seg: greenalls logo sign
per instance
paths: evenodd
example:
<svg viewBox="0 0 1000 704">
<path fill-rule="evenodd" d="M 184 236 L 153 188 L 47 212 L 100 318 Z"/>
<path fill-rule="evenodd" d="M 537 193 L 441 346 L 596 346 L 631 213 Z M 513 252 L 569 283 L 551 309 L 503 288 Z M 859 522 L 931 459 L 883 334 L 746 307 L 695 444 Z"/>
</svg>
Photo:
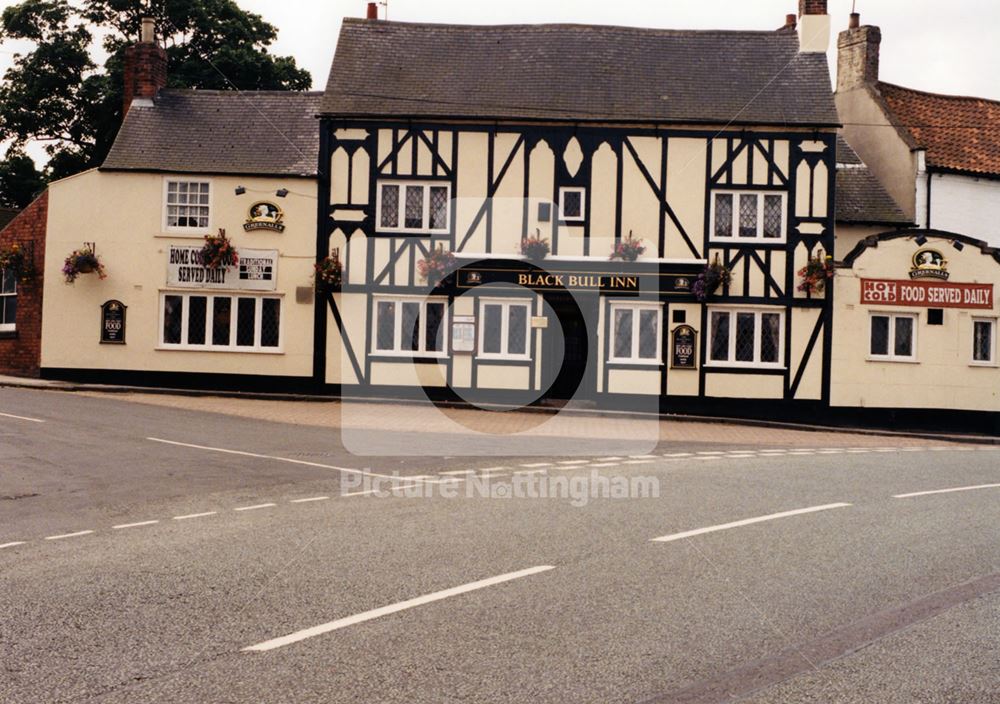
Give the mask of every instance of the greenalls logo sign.
<svg viewBox="0 0 1000 704">
<path fill-rule="evenodd" d="M 244 225 L 244 230 L 248 232 L 262 230 L 282 233 L 286 228 L 283 220 L 284 214 L 280 207 L 274 203 L 267 201 L 260 201 L 251 205 L 248 212 L 248 217 Z"/>
<path fill-rule="evenodd" d="M 925 248 L 917 251 L 913 256 L 910 278 L 915 280 L 922 279 L 948 280 L 950 275 L 947 269 L 947 261 L 939 250 Z"/>
</svg>

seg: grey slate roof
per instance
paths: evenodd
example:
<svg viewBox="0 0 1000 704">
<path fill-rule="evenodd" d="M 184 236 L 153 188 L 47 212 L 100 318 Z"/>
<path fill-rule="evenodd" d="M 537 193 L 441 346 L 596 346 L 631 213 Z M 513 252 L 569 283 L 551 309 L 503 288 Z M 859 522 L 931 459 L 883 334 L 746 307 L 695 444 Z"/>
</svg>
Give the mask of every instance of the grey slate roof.
<svg viewBox="0 0 1000 704">
<path fill-rule="evenodd" d="M 894 225 L 898 226 L 913 225 L 912 221 L 908 219 L 885 189 L 843 137 L 838 135 L 836 149 L 837 168 L 836 179 L 836 222 L 848 224 Z"/>
<path fill-rule="evenodd" d="M 132 104 L 102 169 L 125 170 L 303 176 L 316 176 L 318 158 L 319 125 L 316 116 L 322 94 L 285 91 L 246 92 L 199 90 L 162 90 L 151 106 L 147 100 Z"/>
<path fill-rule="evenodd" d="M 433 118 L 515 118 L 583 121 L 830 126 L 840 124 L 833 100 L 826 55 L 799 52 L 797 34 L 784 32 L 684 31 L 584 25 L 525 25 L 481 26 L 403 23 L 345 18 L 320 112 L 331 116 Z"/>
</svg>

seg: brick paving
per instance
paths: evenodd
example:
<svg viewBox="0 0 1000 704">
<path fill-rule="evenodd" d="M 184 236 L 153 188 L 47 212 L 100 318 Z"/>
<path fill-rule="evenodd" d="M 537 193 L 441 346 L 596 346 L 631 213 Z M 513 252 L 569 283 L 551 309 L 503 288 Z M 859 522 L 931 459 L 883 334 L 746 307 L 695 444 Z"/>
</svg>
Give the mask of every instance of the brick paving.
<svg viewBox="0 0 1000 704">
<path fill-rule="evenodd" d="M 939 444 L 943 441 L 907 437 L 762 427 L 735 423 L 683 421 L 596 414 L 546 414 L 534 412 L 495 412 L 467 409 L 440 409 L 429 404 L 267 400 L 204 396 L 178 396 L 158 394 L 83 392 L 87 395 L 154 405 L 315 427 L 413 432 L 534 436 L 540 437 L 645 439 L 657 432 L 661 443 L 706 443 L 744 447 L 771 446 L 813 448 L 925 446 Z"/>
</svg>

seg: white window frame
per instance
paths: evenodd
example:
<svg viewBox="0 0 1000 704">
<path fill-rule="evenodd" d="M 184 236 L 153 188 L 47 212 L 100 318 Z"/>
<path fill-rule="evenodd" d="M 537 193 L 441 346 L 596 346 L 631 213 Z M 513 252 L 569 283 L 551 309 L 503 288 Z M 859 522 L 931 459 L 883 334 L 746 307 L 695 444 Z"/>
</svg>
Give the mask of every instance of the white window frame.
<svg viewBox="0 0 1000 704">
<path fill-rule="evenodd" d="M 609 316 L 609 353 L 608 362 L 618 364 L 627 364 L 641 366 L 662 366 L 663 310 L 662 302 L 614 302 L 610 303 Z M 633 312 L 632 323 L 632 337 L 631 354 L 627 357 L 615 357 L 615 316 L 617 310 L 628 310 Z M 642 358 L 638 356 L 640 341 L 640 311 L 655 310 L 657 314 L 656 323 L 656 352 L 654 358 Z"/>
<path fill-rule="evenodd" d="M 18 284 L 16 275 L 13 277 L 14 287 L 13 292 L 2 292 L 2 279 L 4 275 L 4 270 L 0 268 L 0 299 L 11 297 L 15 299 L 18 297 Z M 15 321 L 8 323 L 0 323 L 0 332 L 16 332 L 16 313 L 15 315 Z"/>
<path fill-rule="evenodd" d="M 972 348 L 970 358 L 970 365 L 982 367 L 997 367 L 997 318 L 991 317 L 976 316 L 971 318 L 972 322 Z M 990 360 L 976 360 L 974 356 L 975 354 L 975 327 L 976 323 L 986 323 L 990 325 Z"/>
<path fill-rule="evenodd" d="M 868 313 L 868 332 L 866 346 L 866 360 L 874 362 L 918 363 L 918 345 L 920 318 L 919 313 L 909 313 L 873 310 Z M 900 318 L 910 318 L 913 322 L 913 332 L 911 344 L 912 355 L 895 355 L 895 340 L 896 320 Z M 875 317 L 889 317 L 888 344 L 888 354 L 884 355 L 873 354 L 871 349 L 873 322 Z"/>
<path fill-rule="evenodd" d="M 209 352 L 230 352 L 260 354 L 284 354 L 285 335 L 284 331 L 287 309 L 283 293 L 251 294 L 242 292 L 214 290 L 209 291 L 173 290 L 160 290 L 157 343 L 157 350 L 171 350 Z M 230 346 L 211 345 L 212 335 L 211 321 L 215 298 L 232 298 L 230 314 Z M 255 338 L 253 346 L 240 346 L 236 344 L 239 299 L 255 299 Z M 181 344 L 165 343 L 164 338 L 165 310 L 165 298 L 169 296 L 178 296 L 185 299 L 182 310 L 181 331 Z M 263 299 L 275 299 L 279 301 L 279 345 L 275 347 L 265 347 L 261 346 Z M 189 320 L 190 306 L 189 299 L 195 297 L 206 297 L 206 316 L 205 345 L 188 344 Z"/>
<path fill-rule="evenodd" d="M 785 338 L 785 323 L 787 312 L 785 308 L 768 307 L 721 306 L 709 306 L 707 312 L 708 336 L 704 343 L 706 347 L 705 363 L 706 367 L 726 367 L 755 368 L 772 370 L 787 368 L 784 361 L 787 342 Z M 754 361 L 739 361 L 735 360 L 737 333 L 736 321 L 738 313 L 750 313 L 755 315 Z M 778 362 L 760 362 L 763 332 L 762 319 L 763 314 L 777 314 L 779 318 L 779 334 L 777 354 Z M 715 332 L 714 312 L 729 312 L 730 320 L 728 354 L 726 360 L 713 360 L 711 354 Z"/>
<path fill-rule="evenodd" d="M 452 210 L 452 187 L 451 182 L 446 180 L 390 179 L 379 179 L 376 183 L 376 232 L 387 233 L 438 234 L 447 234 L 450 230 Z M 405 190 L 407 186 L 415 186 L 424 188 L 423 199 L 423 221 L 425 225 L 419 228 L 406 228 L 405 223 Z M 399 186 L 400 194 L 398 201 L 397 228 L 382 227 L 382 194 L 383 186 Z M 447 189 L 447 202 L 444 228 L 430 228 L 430 191 L 431 187 L 443 187 Z"/>
<path fill-rule="evenodd" d="M 373 297 L 371 329 L 372 339 L 371 355 L 379 357 L 423 357 L 446 358 L 448 354 L 450 310 L 447 296 L 438 296 L 377 295 Z M 401 303 L 420 303 L 420 317 L 419 350 L 402 350 L 402 326 Z M 444 315 L 441 322 L 443 341 L 443 349 L 439 351 L 426 351 L 426 333 L 427 313 L 426 308 L 428 303 L 444 304 Z M 378 349 L 378 303 L 395 302 L 393 350 Z"/>
<path fill-rule="evenodd" d="M 162 226 L 164 232 L 175 233 L 182 235 L 187 234 L 200 237 L 212 232 L 212 227 L 214 207 L 214 187 L 212 179 L 199 178 L 164 177 L 163 181 L 162 194 Z M 208 197 L 208 224 L 205 228 L 194 226 L 170 226 L 169 221 L 169 208 L 168 197 L 170 183 L 207 184 L 209 188 Z"/>
<path fill-rule="evenodd" d="M 773 243 L 778 244 L 787 242 L 787 235 L 789 222 L 788 211 L 788 192 L 783 190 L 727 189 L 722 188 L 710 190 L 710 241 L 730 243 Z M 740 195 L 754 195 L 758 196 L 757 215 L 757 234 L 753 237 L 739 237 L 739 199 Z M 764 237 L 764 210 L 765 196 L 777 196 L 782 198 L 782 222 L 780 237 Z M 732 235 L 728 237 L 716 236 L 716 198 L 718 194 L 733 196 L 733 208 L 731 229 Z"/>
<path fill-rule="evenodd" d="M 559 217 L 561 222 L 584 222 L 586 215 L 586 188 L 582 187 L 561 187 L 559 193 Z M 567 216 L 565 213 L 565 199 L 566 193 L 580 193 L 581 198 L 580 205 L 580 216 Z"/>
<path fill-rule="evenodd" d="M 532 349 L 531 327 L 532 311 L 532 300 L 525 298 L 491 298 L 481 297 L 478 303 L 478 339 L 477 358 L 487 360 L 530 360 Z M 525 354 L 511 354 L 506 351 L 508 347 L 510 323 L 509 308 L 516 305 L 527 308 L 525 324 Z M 485 319 L 485 307 L 487 305 L 502 305 L 501 320 L 500 343 L 501 353 L 488 353 L 484 351 L 486 330 Z"/>
</svg>

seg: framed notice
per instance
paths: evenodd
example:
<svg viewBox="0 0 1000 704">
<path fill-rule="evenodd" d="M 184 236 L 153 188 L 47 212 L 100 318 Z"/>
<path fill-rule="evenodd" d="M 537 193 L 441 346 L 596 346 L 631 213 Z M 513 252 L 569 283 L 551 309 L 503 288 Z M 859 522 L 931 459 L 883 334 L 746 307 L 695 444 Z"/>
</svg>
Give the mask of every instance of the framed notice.
<svg viewBox="0 0 1000 704">
<path fill-rule="evenodd" d="M 671 358 L 671 367 L 679 369 L 695 369 L 697 365 L 697 357 L 696 332 L 691 326 L 683 325 L 676 328 L 672 333 Z"/>
<path fill-rule="evenodd" d="M 259 250 L 240 248 L 237 251 L 239 263 L 233 267 L 221 267 L 214 269 L 203 266 L 201 259 L 201 248 L 197 247 L 173 245 L 169 248 L 167 267 L 167 287 L 261 291 L 276 291 L 278 261 L 279 255 L 278 250 Z"/>
<path fill-rule="evenodd" d="M 101 335 L 100 340 L 101 344 L 125 344 L 126 322 L 126 306 L 117 300 L 110 300 L 101 305 Z"/>
<path fill-rule="evenodd" d="M 451 326 L 451 348 L 452 354 L 474 354 L 476 349 L 476 329 L 475 316 L 453 316 Z"/>
</svg>

